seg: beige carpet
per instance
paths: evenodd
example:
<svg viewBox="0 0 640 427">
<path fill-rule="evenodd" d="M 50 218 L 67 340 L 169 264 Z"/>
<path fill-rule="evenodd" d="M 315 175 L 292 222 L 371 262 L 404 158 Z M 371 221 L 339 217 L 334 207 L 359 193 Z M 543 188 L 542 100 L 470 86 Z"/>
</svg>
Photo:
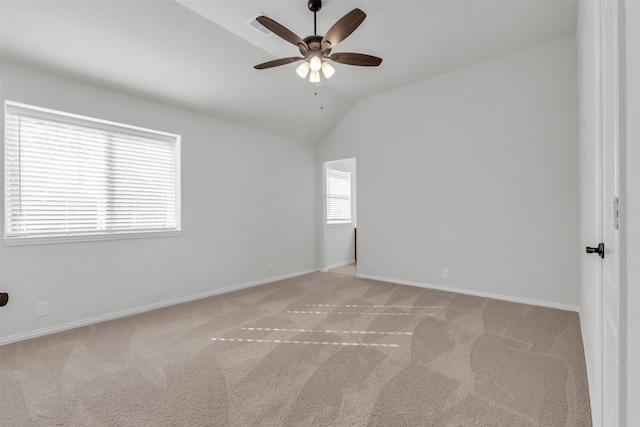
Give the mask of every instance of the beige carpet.
<svg viewBox="0 0 640 427">
<path fill-rule="evenodd" d="M 343 274 L 328 272 L 309 275 L 0 347 L 0 425 L 6 426 L 444 426 L 591 426 L 585 367 L 577 313 L 366 280 Z"/>
<path fill-rule="evenodd" d="M 357 268 L 355 263 L 351 263 L 353 264 L 349 264 L 331 269 L 330 271 L 334 273 L 345 274 L 351 275 L 354 276 L 357 274 Z"/>
</svg>

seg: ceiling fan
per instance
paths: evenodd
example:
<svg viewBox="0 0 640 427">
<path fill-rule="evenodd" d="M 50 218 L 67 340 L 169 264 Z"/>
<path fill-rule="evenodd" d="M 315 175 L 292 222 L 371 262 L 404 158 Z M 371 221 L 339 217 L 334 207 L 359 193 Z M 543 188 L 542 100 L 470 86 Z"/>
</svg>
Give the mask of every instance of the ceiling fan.
<svg viewBox="0 0 640 427">
<path fill-rule="evenodd" d="M 379 66 L 383 59 L 371 55 L 356 53 L 331 53 L 332 49 L 345 39 L 364 21 L 366 14 L 361 10 L 357 8 L 346 14 L 333 25 L 324 36 L 317 35 L 316 22 L 316 14 L 322 7 L 322 0 L 308 0 L 308 9 L 314 13 L 314 35 L 307 36 L 303 39 L 272 19 L 265 16 L 259 16 L 256 20 L 266 28 L 286 41 L 297 46 L 302 56 L 298 56 L 283 58 L 256 65 L 255 69 L 264 69 L 301 61 L 305 61 L 295 70 L 304 79 L 311 70 L 309 81 L 317 84 L 320 80 L 320 69 L 327 79 L 334 74 L 335 70 L 326 60 L 348 65 L 363 66 Z"/>
</svg>

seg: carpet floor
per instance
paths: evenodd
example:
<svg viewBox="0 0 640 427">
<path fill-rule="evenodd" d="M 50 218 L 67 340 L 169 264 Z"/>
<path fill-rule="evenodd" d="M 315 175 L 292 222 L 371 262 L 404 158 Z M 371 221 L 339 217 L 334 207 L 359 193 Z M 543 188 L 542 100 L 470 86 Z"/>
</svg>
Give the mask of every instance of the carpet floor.
<svg viewBox="0 0 640 427">
<path fill-rule="evenodd" d="M 315 273 L 0 347 L 0 425 L 6 426 L 465 426 L 591 426 L 589 397 L 578 313 L 356 278 L 348 273 Z"/>
</svg>

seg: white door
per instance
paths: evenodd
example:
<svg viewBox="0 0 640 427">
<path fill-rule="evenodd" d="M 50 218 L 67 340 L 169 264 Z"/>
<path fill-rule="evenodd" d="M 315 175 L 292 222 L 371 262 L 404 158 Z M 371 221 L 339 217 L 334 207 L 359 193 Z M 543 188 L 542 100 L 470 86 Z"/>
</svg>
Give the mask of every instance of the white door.
<svg viewBox="0 0 640 427">
<path fill-rule="evenodd" d="M 604 258 L 602 262 L 602 358 L 603 390 L 602 425 L 606 427 L 616 427 L 625 425 L 624 414 L 623 376 L 621 374 L 623 367 L 623 351 L 624 338 L 621 334 L 622 297 L 620 275 L 620 168 L 620 116 L 621 112 L 620 95 L 619 20 L 619 1 L 600 1 L 601 12 L 602 108 L 601 126 L 602 138 L 601 163 L 602 167 L 601 196 L 602 242 L 604 243 Z"/>
</svg>

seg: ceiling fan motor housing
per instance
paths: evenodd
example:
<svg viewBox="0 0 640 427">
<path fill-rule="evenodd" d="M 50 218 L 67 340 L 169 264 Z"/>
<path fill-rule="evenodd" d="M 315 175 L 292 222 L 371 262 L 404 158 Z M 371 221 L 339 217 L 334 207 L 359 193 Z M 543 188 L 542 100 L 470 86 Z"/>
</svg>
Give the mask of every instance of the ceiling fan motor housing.
<svg viewBox="0 0 640 427">
<path fill-rule="evenodd" d="M 323 36 L 315 35 L 311 35 L 303 39 L 303 40 L 309 48 L 307 50 L 303 45 L 299 45 L 300 52 L 303 56 L 307 57 L 309 53 L 316 52 L 320 52 L 325 57 L 329 56 L 330 52 L 331 52 L 331 48 L 326 48 L 323 52 L 322 47 L 322 42 Z"/>
</svg>

